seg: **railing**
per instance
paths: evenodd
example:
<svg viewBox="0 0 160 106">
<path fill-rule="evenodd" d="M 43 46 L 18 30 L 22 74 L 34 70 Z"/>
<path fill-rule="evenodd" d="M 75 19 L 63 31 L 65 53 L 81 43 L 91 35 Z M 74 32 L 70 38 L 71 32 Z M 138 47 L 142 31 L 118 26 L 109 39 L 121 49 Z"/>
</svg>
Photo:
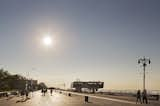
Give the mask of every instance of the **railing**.
<svg viewBox="0 0 160 106">
<path fill-rule="evenodd" d="M 0 97 L 8 97 L 8 92 L 0 92 Z"/>
<path fill-rule="evenodd" d="M 6 91 L 4 92 L 0 92 L 0 97 L 8 97 L 10 95 L 18 95 L 18 91 Z"/>
</svg>

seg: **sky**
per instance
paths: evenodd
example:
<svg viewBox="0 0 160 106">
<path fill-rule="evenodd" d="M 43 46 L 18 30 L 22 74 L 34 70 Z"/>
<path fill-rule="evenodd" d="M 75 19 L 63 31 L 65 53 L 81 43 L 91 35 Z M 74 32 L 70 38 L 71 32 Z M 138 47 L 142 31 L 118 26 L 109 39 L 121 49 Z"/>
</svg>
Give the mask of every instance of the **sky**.
<svg viewBox="0 0 160 106">
<path fill-rule="evenodd" d="M 153 90 L 160 90 L 160 66 L 159 68 L 160 60 L 160 9 L 160 0 L 0 0 L 0 66 L 12 73 L 20 74 L 44 82 L 49 86 L 64 86 L 64 82 L 66 88 L 70 87 L 70 83 L 78 79 L 82 81 L 104 81 L 105 83 L 104 89 L 138 89 L 142 88 L 142 77 L 143 75 L 142 66 L 138 65 L 137 60 L 145 56 L 151 59 L 151 65 L 148 65 L 146 69 L 146 88 Z M 48 46 L 44 45 L 42 41 L 43 37 L 48 33 L 54 40 L 54 45 Z"/>
</svg>

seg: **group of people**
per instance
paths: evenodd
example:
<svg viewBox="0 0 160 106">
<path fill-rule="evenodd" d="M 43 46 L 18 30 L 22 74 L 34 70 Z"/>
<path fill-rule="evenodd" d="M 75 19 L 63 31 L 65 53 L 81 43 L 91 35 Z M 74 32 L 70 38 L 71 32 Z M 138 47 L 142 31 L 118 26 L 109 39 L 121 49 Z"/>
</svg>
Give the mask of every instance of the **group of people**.
<svg viewBox="0 0 160 106">
<path fill-rule="evenodd" d="M 140 104 L 144 103 L 148 104 L 147 92 L 145 88 L 141 94 L 141 90 L 138 90 L 137 92 L 137 96 L 136 105 L 137 103 L 138 102 L 142 103 Z"/>
<path fill-rule="evenodd" d="M 47 88 L 42 88 L 41 90 L 42 96 L 46 96 L 45 95 L 47 92 Z M 50 93 L 52 97 L 53 89 L 50 89 Z"/>
<path fill-rule="evenodd" d="M 41 90 L 42 96 L 46 96 L 45 95 L 47 92 L 47 88 L 42 88 Z"/>
</svg>

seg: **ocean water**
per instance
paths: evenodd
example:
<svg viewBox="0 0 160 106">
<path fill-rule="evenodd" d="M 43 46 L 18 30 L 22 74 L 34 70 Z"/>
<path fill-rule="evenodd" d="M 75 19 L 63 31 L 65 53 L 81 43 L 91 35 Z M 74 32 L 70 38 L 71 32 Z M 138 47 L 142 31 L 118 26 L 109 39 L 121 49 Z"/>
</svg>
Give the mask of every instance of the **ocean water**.
<svg viewBox="0 0 160 106">
<path fill-rule="evenodd" d="M 122 93 L 135 94 L 137 93 L 137 90 L 112 90 L 106 89 L 102 89 L 98 91 L 100 92 L 104 92 L 108 93 L 106 92 L 115 93 Z M 147 90 L 147 93 L 150 94 L 156 94 L 160 95 L 160 90 Z"/>
</svg>

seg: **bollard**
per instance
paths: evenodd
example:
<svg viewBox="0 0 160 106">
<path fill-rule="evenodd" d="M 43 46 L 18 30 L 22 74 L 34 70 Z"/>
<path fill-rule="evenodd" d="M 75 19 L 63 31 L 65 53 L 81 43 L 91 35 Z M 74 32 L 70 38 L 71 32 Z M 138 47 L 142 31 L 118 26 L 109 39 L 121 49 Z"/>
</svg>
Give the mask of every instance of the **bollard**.
<svg viewBox="0 0 160 106">
<path fill-rule="evenodd" d="M 85 96 L 85 102 L 88 102 L 88 96 Z"/>
<path fill-rule="evenodd" d="M 68 96 L 71 96 L 71 93 L 69 93 Z"/>
</svg>

